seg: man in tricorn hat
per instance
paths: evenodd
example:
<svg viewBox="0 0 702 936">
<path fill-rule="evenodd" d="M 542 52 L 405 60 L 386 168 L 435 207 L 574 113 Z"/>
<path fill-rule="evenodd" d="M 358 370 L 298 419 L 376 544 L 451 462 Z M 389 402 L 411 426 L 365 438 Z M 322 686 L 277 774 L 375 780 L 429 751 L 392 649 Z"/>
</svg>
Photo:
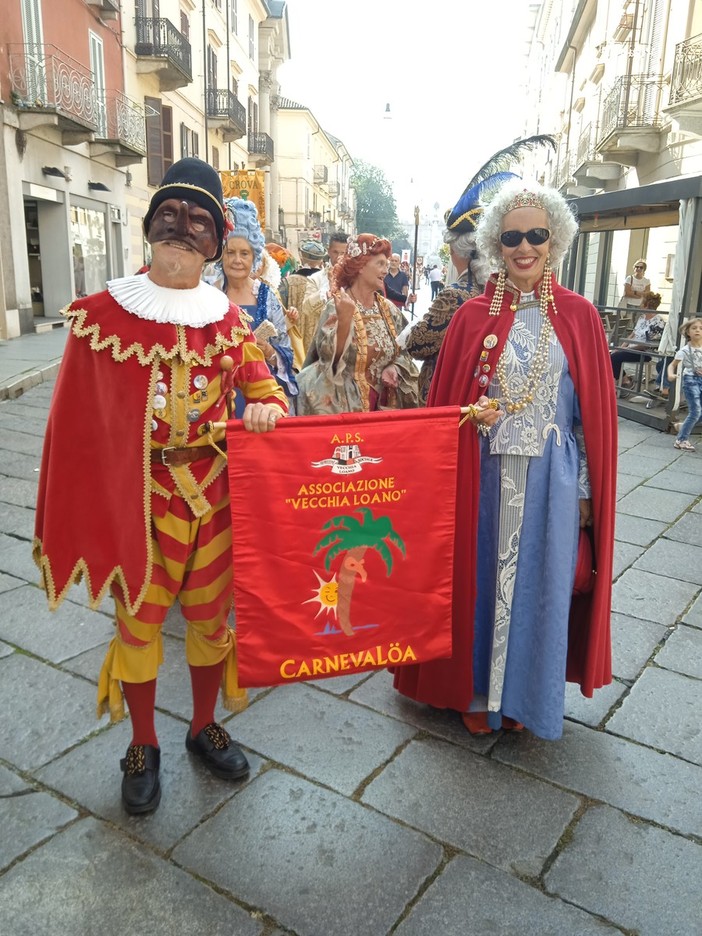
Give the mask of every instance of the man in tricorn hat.
<svg viewBox="0 0 702 936">
<path fill-rule="evenodd" d="M 115 635 L 108 648 L 98 684 L 98 716 L 108 711 L 114 722 L 124 717 L 124 698 L 131 715 L 133 736 L 122 764 L 122 801 L 129 814 L 154 811 L 160 801 L 160 752 L 154 720 L 157 669 L 162 661 L 161 627 L 168 610 L 178 598 L 187 624 L 185 647 L 193 694 L 193 715 L 185 741 L 187 749 L 218 777 L 235 781 L 249 771 L 245 755 L 213 717 L 220 685 L 225 708 L 235 711 L 245 706 L 246 693 L 237 686 L 234 636 L 226 621 L 232 604 L 231 526 L 223 433 L 208 425 L 224 418 L 226 396 L 236 384 L 248 402 L 242 420 L 252 432 L 269 432 L 287 411 L 286 397 L 272 377 L 243 314 L 222 292 L 200 281 L 204 263 L 220 257 L 227 223 L 219 175 L 203 161 L 187 158 L 172 165 L 152 199 L 143 226 L 153 253 L 148 272 L 111 280 L 104 292 L 76 300 L 64 311 L 72 327 L 50 409 L 40 477 L 34 551 L 51 609 L 57 608 L 73 584 L 84 578 L 92 607 L 98 607 L 108 590 L 115 600 Z"/>
</svg>

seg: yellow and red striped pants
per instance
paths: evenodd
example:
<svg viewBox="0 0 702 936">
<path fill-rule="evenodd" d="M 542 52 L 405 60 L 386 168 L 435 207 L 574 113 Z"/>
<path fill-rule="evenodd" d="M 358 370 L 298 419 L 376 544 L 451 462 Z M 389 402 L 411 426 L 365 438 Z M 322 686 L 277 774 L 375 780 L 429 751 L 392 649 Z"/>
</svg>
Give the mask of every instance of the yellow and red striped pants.
<svg viewBox="0 0 702 936">
<path fill-rule="evenodd" d="M 175 493 L 164 516 L 152 516 L 152 577 L 143 602 L 134 616 L 125 609 L 121 587 L 114 583 L 112 590 L 116 608 L 116 634 L 110 643 L 100 674 L 98 688 L 98 718 L 109 711 L 112 722 L 125 717 L 124 702 L 120 682 L 141 683 L 155 679 L 163 659 L 162 624 L 170 607 L 178 599 L 187 624 L 185 646 L 187 663 L 192 666 L 211 666 L 225 659 L 222 687 L 223 704 L 228 710 L 239 711 L 246 706 L 246 691 L 238 687 L 234 633 L 226 624 L 232 604 L 231 524 L 228 495 L 200 518 L 194 518 L 184 499 Z"/>
</svg>

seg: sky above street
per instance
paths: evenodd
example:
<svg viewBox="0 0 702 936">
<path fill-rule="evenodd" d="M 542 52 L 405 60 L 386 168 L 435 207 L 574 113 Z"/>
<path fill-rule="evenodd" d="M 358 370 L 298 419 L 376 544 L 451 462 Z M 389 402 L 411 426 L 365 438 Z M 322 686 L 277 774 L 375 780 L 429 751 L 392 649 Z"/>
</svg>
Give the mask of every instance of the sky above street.
<svg viewBox="0 0 702 936">
<path fill-rule="evenodd" d="M 353 157 L 379 166 L 393 186 L 401 219 L 412 215 L 413 204 L 429 214 L 438 201 L 440 215 L 453 206 L 471 177 L 493 153 L 523 134 L 525 116 L 522 86 L 528 29 L 528 0 L 440 0 L 424 5 L 389 0 L 288 0 L 291 58 L 278 72 L 282 95 L 308 107 L 323 128 L 342 140 Z"/>
</svg>

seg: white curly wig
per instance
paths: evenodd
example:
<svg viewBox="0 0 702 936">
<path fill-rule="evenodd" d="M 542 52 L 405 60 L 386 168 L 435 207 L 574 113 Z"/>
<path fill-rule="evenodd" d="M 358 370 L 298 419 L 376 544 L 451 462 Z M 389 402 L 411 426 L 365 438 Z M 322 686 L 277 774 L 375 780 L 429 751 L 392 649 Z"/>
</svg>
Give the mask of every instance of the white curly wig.
<svg viewBox="0 0 702 936">
<path fill-rule="evenodd" d="M 469 261 L 469 269 L 472 276 L 480 286 L 484 287 L 491 271 L 490 265 L 485 260 L 477 248 L 476 235 L 474 231 L 459 233 L 454 231 L 446 230 L 443 236 L 444 242 L 459 256 Z"/>
<path fill-rule="evenodd" d="M 502 254 L 500 238 L 503 217 L 511 209 L 512 202 L 519 193 L 527 192 L 537 196 L 548 217 L 548 225 L 551 235 L 549 241 L 549 254 L 553 268 L 557 267 L 565 256 L 578 230 L 578 224 L 572 211 L 563 197 L 554 189 L 544 187 L 535 182 L 528 182 L 522 179 L 514 179 L 505 183 L 485 207 L 478 224 L 476 235 L 477 248 L 480 254 L 487 259 L 493 272 L 506 269 Z"/>
</svg>

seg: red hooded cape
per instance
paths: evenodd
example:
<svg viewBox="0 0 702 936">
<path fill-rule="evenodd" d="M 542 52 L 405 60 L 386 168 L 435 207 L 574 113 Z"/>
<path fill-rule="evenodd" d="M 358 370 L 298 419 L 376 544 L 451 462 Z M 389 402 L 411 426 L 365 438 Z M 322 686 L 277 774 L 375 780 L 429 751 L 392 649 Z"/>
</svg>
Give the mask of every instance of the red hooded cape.
<svg viewBox="0 0 702 936">
<path fill-rule="evenodd" d="M 583 694 L 591 698 L 593 690 L 611 682 L 611 649 L 610 620 L 617 456 L 617 414 L 615 392 L 607 341 L 599 314 L 591 302 L 553 282 L 553 293 L 556 315 L 550 302 L 547 310 L 558 340 L 563 347 L 580 405 L 592 494 L 593 528 L 597 573 L 594 591 L 571 601 L 566 680 L 579 683 Z M 473 628 L 476 593 L 476 564 L 480 468 L 478 433 L 468 421 L 459 431 L 459 455 L 453 597 L 453 657 L 395 669 L 394 685 L 402 694 L 437 707 L 467 711 L 473 695 Z M 479 360 L 486 336 L 494 335 L 498 342 L 488 355 L 493 369 L 502 351 L 515 317 L 509 306 L 513 296 L 506 288 L 500 315 L 491 317 L 488 310 L 496 286 L 490 281 L 483 295 L 465 302 L 454 315 L 446 334 L 431 386 L 428 405 L 465 405 L 475 402 L 485 392 L 478 382 Z"/>
<path fill-rule="evenodd" d="M 75 302 L 65 313 L 73 322 L 53 396 L 44 443 L 35 524 L 34 557 L 39 566 L 51 609 L 58 607 L 71 586 L 85 577 L 91 607 L 97 607 L 113 581 L 120 583 L 129 613 L 135 613 L 143 600 L 152 572 L 151 535 L 150 448 L 153 392 L 158 361 L 178 358 L 219 373 L 219 357 L 228 351 L 238 364 L 240 353 L 237 349 L 251 332 L 233 304 L 222 321 L 196 329 L 145 321 L 124 311 L 106 291 Z"/>
</svg>

